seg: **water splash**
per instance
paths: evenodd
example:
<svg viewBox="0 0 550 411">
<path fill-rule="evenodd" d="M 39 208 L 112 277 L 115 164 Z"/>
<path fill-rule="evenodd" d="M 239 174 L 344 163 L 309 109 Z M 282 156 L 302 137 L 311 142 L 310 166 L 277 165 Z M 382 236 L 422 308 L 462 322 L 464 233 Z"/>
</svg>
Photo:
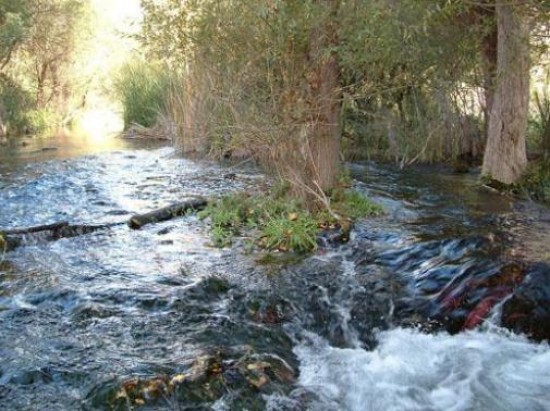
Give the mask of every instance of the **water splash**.
<svg viewBox="0 0 550 411">
<path fill-rule="evenodd" d="M 310 408 L 317 410 L 339 409 L 353 411 L 376 411 L 381 410 L 404 411 L 431 410 L 435 411 L 528 410 L 550 410 L 550 381 L 547 373 L 550 368 L 550 347 L 546 344 L 536 344 L 528 341 L 523 337 L 501 332 L 485 332 L 473 331 L 454 336 L 443 333 L 429 335 L 410 329 L 396 329 L 380 333 L 378 347 L 372 351 L 357 349 L 332 347 L 322 338 L 310 334 L 303 343 L 294 349 L 301 363 L 300 384 L 318 397 Z"/>
</svg>

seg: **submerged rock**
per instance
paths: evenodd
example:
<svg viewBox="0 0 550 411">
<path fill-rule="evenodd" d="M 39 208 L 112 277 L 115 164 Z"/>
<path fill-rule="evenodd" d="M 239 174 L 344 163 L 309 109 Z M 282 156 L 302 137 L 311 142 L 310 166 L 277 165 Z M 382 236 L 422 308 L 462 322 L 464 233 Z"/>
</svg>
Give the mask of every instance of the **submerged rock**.
<svg viewBox="0 0 550 411">
<path fill-rule="evenodd" d="M 190 407 L 194 409 L 203 407 L 207 408 L 216 401 L 226 396 L 231 397 L 232 409 L 248 408 L 253 409 L 264 409 L 264 399 L 258 392 L 266 394 L 277 393 L 288 393 L 296 377 L 295 372 L 290 365 L 275 355 L 254 353 L 251 347 L 244 346 L 217 350 L 196 358 L 187 370 L 169 375 L 160 375 L 149 377 L 134 377 L 113 383 L 109 383 L 92 391 L 88 397 L 87 404 L 92 407 L 107 408 L 117 410 L 134 409 L 143 406 L 153 407 L 165 401 L 171 404 L 177 403 L 185 408 Z"/>
<path fill-rule="evenodd" d="M 528 268 L 528 274 L 523 283 L 516 288 L 511 298 L 504 303 L 502 310 L 502 316 L 501 321 L 502 325 L 516 332 L 524 333 L 537 341 L 550 340 L 550 266 L 545 263 L 538 263 Z"/>
</svg>

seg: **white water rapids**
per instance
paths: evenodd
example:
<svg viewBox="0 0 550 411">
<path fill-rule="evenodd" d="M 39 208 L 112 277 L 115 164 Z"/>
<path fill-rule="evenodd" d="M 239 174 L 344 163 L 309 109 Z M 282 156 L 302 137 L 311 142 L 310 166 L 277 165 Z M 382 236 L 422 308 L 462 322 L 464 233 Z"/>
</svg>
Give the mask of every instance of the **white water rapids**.
<svg viewBox="0 0 550 411">
<path fill-rule="evenodd" d="M 522 337 L 497 329 L 482 331 L 472 331 L 452 336 L 445 333 L 425 334 L 414 330 L 398 328 L 379 334 L 379 346 L 373 352 L 358 348 L 346 349 L 332 347 L 322 338 L 310 334 L 306 341 L 294 349 L 301 363 L 300 384 L 309 391 L 317 393 L 318 401 L 311 406 L 315 411 L 335 410 L 368 411 L 539 411 L 550 410 L 550 348 L 547 343 L 539 344 L 533 343 Z"/>
</svg>

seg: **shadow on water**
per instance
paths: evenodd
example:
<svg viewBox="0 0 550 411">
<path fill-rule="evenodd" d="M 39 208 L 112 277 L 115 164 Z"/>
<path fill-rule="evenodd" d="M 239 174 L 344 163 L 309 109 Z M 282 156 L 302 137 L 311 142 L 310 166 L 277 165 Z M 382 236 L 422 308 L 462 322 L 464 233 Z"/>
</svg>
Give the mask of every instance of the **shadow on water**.
<svg viewBox="0 0 550 411">
<path fill-rule="evenodd" d="M 223 250 L 210 248 L 206 223 L 191 215 L 134 231 L 122 226 L 53 242 L 35 241 L 4 255 L 0 267 L 0 406 L 10 410 L 135 409 L 298 410 L 488 410 L 550 410 L 549 380 L 550 350 L 547 344 L 534 341 L 549 338 L 549 269 L 541 252 L 547 252 L 545 210 L 479 189 L 473 175 L 457 176 L 430 167 L 401 171 L 369 164 L 350 165 L 357 187 L 386 207 L 385 217 L 357 222 L 350 243 L 325 249 L 300 262 L 270 266 L 260 265 L 239 246 Z M 14 147 L 0 167 L 1 228 L 44 224 L 62 220 L 77 223 L 106 223 L 126 219 L 128 214 L 148 211 L 189 195 L 213 196 L 235 190 L 254 190 L 265 178 L 253 170 L 239 171 L 231 181 L 223 177 L 227 171 L 216 165 L 179 159 L 170 148 L 143 149 L 118 140 L 112 148 L 38 151 L 37 147 Z"/>
</svg>

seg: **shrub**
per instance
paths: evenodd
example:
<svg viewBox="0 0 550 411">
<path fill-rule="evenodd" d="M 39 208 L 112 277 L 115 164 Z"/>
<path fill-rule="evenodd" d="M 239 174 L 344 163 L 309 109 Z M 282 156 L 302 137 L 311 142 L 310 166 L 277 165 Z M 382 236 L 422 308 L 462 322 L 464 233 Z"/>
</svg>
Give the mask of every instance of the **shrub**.
<svg viewBox="0 0 550 411">
<path fill-rule="evenodd" d="M 47 133 L 51 131 L 60 125 L 62 120 L 61 115 L 51 110 L 46 108 L 29 111 L 26 116 L 27 123 L 29 130 L 37 134 L 43 134 Z"/>
<path fill-rule="evenodd" d="M 136 124 L 146 127 L 151 127 L 155 125 L 160 114 L 165 110 L 165 106 L 168 96 L 170 84 L 170 76 L 166 67 L 137 60 L 126 64 L 121 68 L 115 79 L 114 84 L 115 91 L 121 101 L 123 108 L 125 125 Z"/>
<path fill-rule="evenodd" d="M 0 78 L 0 116 L 1 114 L 0 124 L 4 127 L 6 132 L 10 134 L 23 133 L 29 126 L 27 114 L 32 106 L 33 102 L 31 94 L 7 77 L 4 76 Z"/>
<path fill-rule="evenodd" d="M 521 194 L 538 201 L 542 202 L 546 204 L 550 204 L 550 167 L 544 160 L 531 165 L 522 180 L 515 189 L 517 191 Z"/>
</svg>

